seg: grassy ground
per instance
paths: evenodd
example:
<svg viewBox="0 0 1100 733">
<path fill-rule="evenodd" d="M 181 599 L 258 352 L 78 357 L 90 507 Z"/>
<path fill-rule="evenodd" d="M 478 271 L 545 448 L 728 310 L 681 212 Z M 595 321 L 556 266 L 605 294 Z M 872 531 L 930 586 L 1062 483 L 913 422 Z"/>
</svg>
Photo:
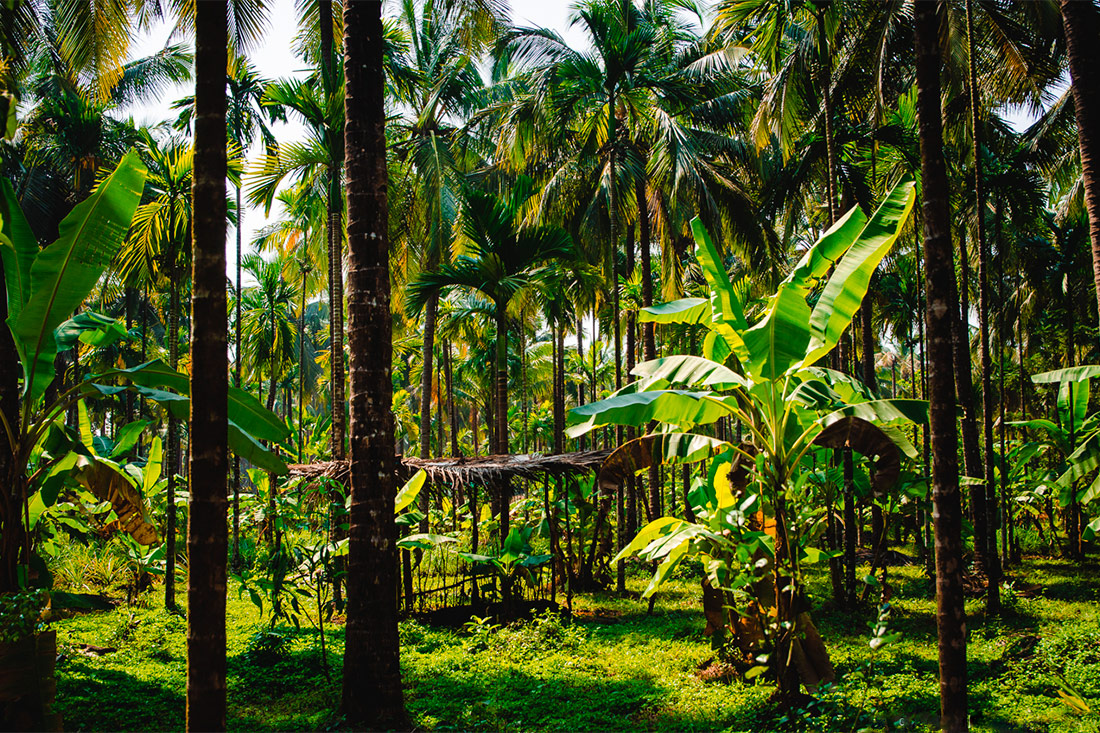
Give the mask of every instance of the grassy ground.
<svg viewBox="0 0 1100 733">
<path fill-rule="evenodd" d="M 401 624 L 402 658 L 408 711 L 417 728 L 429 730 L 705 730 L 754 731 L 781 730 L 784 713 L 768 705 L 771 686 L 741 682 L 703 682 L 695 672 L 713 653 L 703 635 L 698 580 L 683 577 L 661 594 L 651 617 L 642 602 L 601 594 L 576 597 L 577 621 L 569 626 L 549 618 L 502 630 L 483 625 L 470 631 L 430 628 L 409 620 Z M 1093 564 L 1077 568 L 1060 561 L 1031 559 L 1012 571 L 1016 587 L 1041 586 L 1035 593 L 1006 593 L 1006 614 L 987 622 L 978 601 L 968 602 L 972 729 L 982 731 L 1100 731 L 1100 714 L 1077 714 L 1058 697 L 1060 679 L 1100 707 L 1100 570 Z M 136 604 L 55 622 L 63 657 L 58 666 L 58 707 L 69 730 L 182 730 L 185 668 L 185 620 L 160 606 L 158 588 Z M 830 731 L 935 729 L 938 707 L 933 587 L 917 567 L 894 569 L 895 592 L 890 628 L 903 634 L 900 640 L 874 654 L 867 644 L 875 608 L 849 614 L 823 606 L 814 615 L 838 671 L 839 682 L 785 728 Z M 229 727 L 240 730 L 338 729 L 342 721 L 332 713 L 339 701 L 342 628 L 329 629 L 329 678 L 325 675 L 316 632 L 281 627 L 270 635 L 253 606 L 231 589 L 229 601 Z M 82 654 L 79 644 L 118 648 L 102 656 Z M 640 575 L 629 581 L 639 591 L 645 581 Z"/>
</svg>

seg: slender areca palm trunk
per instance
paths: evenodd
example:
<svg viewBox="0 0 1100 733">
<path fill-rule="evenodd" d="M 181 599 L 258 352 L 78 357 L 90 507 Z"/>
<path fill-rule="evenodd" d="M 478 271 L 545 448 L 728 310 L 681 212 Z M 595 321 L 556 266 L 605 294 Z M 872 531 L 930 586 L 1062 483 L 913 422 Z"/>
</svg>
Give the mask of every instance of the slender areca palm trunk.
<svg viewBox="0 0 1100 733">
<path fill-rule="evenodd" d="M 242 364 L 241 348 L 242 338 L 241 311 L 242 283 L 242 226 L 243 218 L 241 185 L 237 185 L 235 190 L 237 219 L 236 232 L 235 271 L 235 332 L 234 385 L 238 390 L 241 386 Z M 241 561 L 239 550 L 239 533 L 240 529 L 239 512 L 239 497 L 241 484 L 240 459 L 235 455 L 233 459 L 232 539 L 232 566 L 235 571 L 240 569 Z"/>
<path fill-rule="evenodd" d="M 1093 3 L 1082 0 L 1060 0 L 1077 125 L 1085 200 L 1088 213 L 1096 297 L 1100 307 L 1100 71 L 1094 57 L 1096 39 L 1100 33 L 1100 15 Z"/>
<path fill-rule="evenodd" d="M 951 733 L 968 730 L 965 616 L 961 578 L 962 564 L 961 522 L 962 518 L 958 474 L 958 444 L 953 366 L 953 321 L 958 312 L 950 227 L 949 194 L 942 140 L 938 3 L 927 0 L 915 2 L 915 28 L 917 101 L 923 187 L 924 259 L 926 263 L 926 316 L 931 353 L 930 422 L 933 454 L 932 475 L 935 510 L 937 613 L 942 729 Z"/>
<path fill-rule="evenodd" d="M 396 525 L 394 521 L 394 431 L 391 374 L 392 349 L 388 252 L 388 216 L 381 2 L 349 2 L 344 4 L 345 97 L 348 188 L 349 288 L 349 333 L 351 344 L 351 506 L 349 548 L 347 624 L 342 706 L 350 726 L 375 729 L 402 728 L 407 725 L 400 674 L 396 598 L 397 586 Z"/>
<path fill-rule="evenodd" d="M 225 0 L 196 3 L 196 109 L 193 196 L 194 212 L 193 235 L 190 447 L 188 545 L 188 620 L 187 729 L 203 731 L 225 730 L 226 721 L 226 608 L 227 412 L 228 397 L 225 257 L 226 202 L 226 130 L 227 7 Z"/>
<path fill-rule="evenodd" d="M 169 412 L 167 430 L 167 449 L 166 524 L 165 553 L 166 559 L 165 582 L 165 608 L 175 609 L 176 525 L 176 511 L 175 500 L 176 476 L 179 472 L 180 446 L 178 421 Z M 177 370 L 179 342 L 178 338 L 180 297 L 179 290 L 178 257 L 174 229 L 170 220 L 168 229 L 170 238 L 168 260 L 170 297 L 166 338 L 168 342 L 169 354 L 169 364 L 173 370 Z"/>
<path fill-rule="evenodd" d="M 506 303 L 499 301 L 496 305 L 496 329 L 495 408 L 495 433 L 496 445 L 495 452 L 499 455 L 509 454 L 509 444 L 507 419 L 508 403 L 507 376 L 507 349 L 508 327 Z M 510 517 L 510 482 L 503 478 L 496 487 L 497 501 L 496 510 L 499 514 L 499 540 L 502 547 L 509 531 Z"/>
<path fill-rule="evenodd" d="M 995 522 L 994 448 L 992 422 L 995 408 L 991 382 L 992 365 L 990 352 L 989 333 L 988 243 L 984 225 L 985 202 L 980 166 L 980 152 L 981 130 L 978 119 L 978 95 L 971 1 L 966 2 L 968 38 L 970 101 L 970 118 L 973 146 L 972 153 L 974 164 L 974 184 L 976 208 L 976 242 L 979 258 L 979 318 L 981 349 L 983 405 L 983 427 L 985 456 L 983 476 L 985 483 L 982 498 L 974 507 L 975 546 L 979 561 L 987 576 L 987 612 L 995 613 L 999 612 L 999 565 L 996 542 Z"/>
</svg>

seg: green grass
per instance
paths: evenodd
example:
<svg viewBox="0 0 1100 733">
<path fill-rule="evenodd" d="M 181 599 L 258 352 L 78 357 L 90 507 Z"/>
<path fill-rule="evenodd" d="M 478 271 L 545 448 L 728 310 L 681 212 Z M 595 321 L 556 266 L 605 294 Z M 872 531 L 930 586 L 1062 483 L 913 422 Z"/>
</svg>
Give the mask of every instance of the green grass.
<svg viewBox="0 0 1100 733">
<path fill-rule="evenodd" d="M 769 704 L 770 685 L 700 681 L 694 672 L 713 655 L 703 631 L 698 580 L 683 578 L 661 593 L 653 616 L 647 616 L 645 603 L 608 594 L 583 595 L 574 599 L 579 620 L 571 625 L 544 620 L 502 629 L 455 630 L 428 627 L 411 620 L 401 623 L 402 659 L 408 711 L 417 728 L 428 730 L 673 730 L 762 731 L 780 729 L 781 712 Z M 1058 698 L 1060 678 L 1090 702 L 1100 703 L 1100 572 L 1094 564 L 1077 568 L 1060 561 L 1034 559 L 1011 571 L 1018 587 L 1040 585 L 1033 598 L 1007 593 L 1003 617 L 985 620 L 980 600 L 967 602 L 972 726 L 975 731 L 1100 731 L 1098 714 L 1078 715 Z M 158 587 L 135 606 L 79 616 L 54 623 L 64 656 L 58 667 L 58 706 L 68 730 L 182 730 L 186 664 L 184 619 L 162 609 Z M 821 693 L 812 715 L 788 727 L 813 730 L 933 730 L 937 719 L 938 692 L 933 589 L 918 567 L 895 569 L 891 630 L 903 632 L 899 641 L 874 654 L 867 644 L 875 608 L 847 614 L 824 605 L 814 614 L 838 672 L 838 685 Z M 331 679 L 325 679 L 316 632 L 280 627 L 278 639 L 255 635 L 266 627 L 254 607 L 231 590 L 229 598 L 229 727 L 239 730 L 309 730 L 338 728 L 342 627 L 329 629 Z M 117 647 L 117 652 L 94 658 L 77 652 L 78 643 Z M 632 589 L 641 591 L 646 580 L 640 574 L 629 579 Z M 824 598 L 824 578 L 815 578 L 812 587 Z"/>
</svg>

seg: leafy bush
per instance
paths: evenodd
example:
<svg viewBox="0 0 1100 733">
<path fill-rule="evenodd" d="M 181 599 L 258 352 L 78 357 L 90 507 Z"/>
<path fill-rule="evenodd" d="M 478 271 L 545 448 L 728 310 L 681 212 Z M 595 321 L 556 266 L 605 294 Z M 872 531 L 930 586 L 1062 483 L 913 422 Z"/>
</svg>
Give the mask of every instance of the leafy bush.
<svg viewBox="0 0 1100 733">
<path fill-rule="evenodd" d="M 249 638 L 246 647 L 245 655 L 249 662 L 259 666 L 271 666 L 287 659 L 294 641 L 289 633 L 279 629 L 263 627 L 259 629 Z"/>
<path fill-rule="evenodd" d="M 18 641 L 32 634 L 36 629 L 40 615 L 49 598 L 48 592 L 44 589 L 33 589 L 9 594 L 0 594 L 0 643 L 10 643 Z"/>
<path fill-rule="evenodd" d="M 588 639 L 583 627 L 565 623 L 558 613 L 548 610 L 528 621 L 516 622 L 506 627 L 490 623 L 488 619 L 475 617 L 465 625 L 470 636 L 465 647 L 470 651 L 496 650 L 506 652 L 514 656 L 523 657 L 536 653 L 578 649 Z"/>
</svg>

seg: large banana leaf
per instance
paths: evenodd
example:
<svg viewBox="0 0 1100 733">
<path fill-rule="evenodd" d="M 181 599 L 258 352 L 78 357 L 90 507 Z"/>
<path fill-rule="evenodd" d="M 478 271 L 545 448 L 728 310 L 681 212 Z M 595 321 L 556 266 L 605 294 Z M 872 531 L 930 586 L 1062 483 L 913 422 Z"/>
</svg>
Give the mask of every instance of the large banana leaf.
<svg viewBox="0 0 1100 733">
<path fill-rule="evenodd" d="M 854 316 L 867 292 L 871 276 L 882 259 L 894 244 L 915 203 L 915 191 L 913 182 L 904 182 L 894 187 L 850 245 L 827 282 L 814 308 L 810 321 L 812 333 L 809 349 L 806 354 L 806 364 L 812 364 L 834 348 Z"/>
<path fill-rule="evenodd" d="M 77 205 L 59 226 L 59 238 L 37 254 L 30 269 L 30 295 L 18 316 L 8 319 L 24 371 L 24 399 L 32 403 L 38 399 L 55 376 L 54 359 L 57 352 L 53 331 L 71 315 L 97 283 L 124 239 L 141 197 L 146 171 L 135 150 L 126 155 L 112 174 L 84 201 Z"/>
<path fill-rule="evenodd" d="M 240 457 L 269 472 L 279 475 L 287 474 L 288 469 L 284 461 L 276 454 L 261 444 L 254 432 L 239 425 L 234 419 L 242 416 L 231 400 L 227 427 L 229 448 Z M 88 389 L 104 395 L 113 395 L 129 390 L 164 407 L 177 419 L 187 420 L 189 416 L 190 402 L 189 397 L 164 390 L 132 384 L 127 386 L 116 386 L 88 383 Z M 245 412 L 244 416 L 247 420 L 249 415 Z"/>
<path fill-rule="evenodd" d="M 777 380 L 793 366 L 803 364 L 810 336 L 809 325 L 810 309 L 801 290 L 789 284 L 782 284 L 773 299 L 764 318 L 743 334 L 745 357 L 741 358 L 742 365 L 755 379 Z"/>
<path fill-rule="evenodd" d="M 572 409 L 569 414 L 569 419 L 572 424 L 566 431 L 567 437 L 576 438 L 594 429 L 610 424 L 641 427 L 653 420 L 683 428 L 712 423 L 731 413 L 731 406 L 725 401 L 733 398 L 725 398 L 704 392 L 692 392 L 684 390 L 657 390 L 631 394 L 622 394 Z"/>
<path fill-rule="evenodd" d="M 929 411 L 929 401 L 912 399 L 883 399 L 847 405 L 822 418 L 820 424 L 827 426 L 846 417 L 858 417 L 879 424 L 891 424 L 906 423 L 927 424 Z"/>
<path fill-rule="evenodd" d="M 7 289 L 8 317 L 13 320 L 19 316 L 30 297 L 30 286 L 31 266 L 39 251 L 37 242 L 21 209 L 10 182 L 5 178 L 0 180 L 0 259 L 3 263 L 5 284 Z"/>
<path fill-rule="evenodd" d="M 676 355 L 647 361 L 637 365 L 631 372 L 634 376 L 663 378 L 670 383 L 707 387 L 722 390 L 739 386 L 749 387 L 743 377 L 722 364 L 704 358 L 691 355 Z"/>
<path fill-rule="evenodd" d="M 1086 379 L 1078 382 L 1068 380 L 1060 382 L 1057 399 L 1057 407 L 1061 422 L 1068 429 L 1071 425 L 1074 432 L 1079 434 L 1083 426 L 1087 411 L 1090 393 L 1090 381 Z"/>
<path fill-rule="evenodd" d="M 724 264 L 700 218 L 696 217 L 692 222 L 692 229 L 696 244 L 696 257 L 711 290 L 710 299 L 711 327 L 721 335 L 742 363 L 748 359 L 748 354 L 742 341 L 742 334 L 748 327 L 743 312 L 743 304 L 726 271 Z"/>
<path fill-rule="evenodd" d="M 132 479 L 114 462 L 100 458 L 90 459 L 80 456 L 74 474 L 75 480 L 94 494 L 99 499 L 111 502 L 121 528 L 128 533 L 141 545 L 150 545 L 156 543 L 158 538 L 155 528 L 147 521 L 144 502 Z"/>
<path fill-rule="evenodd" d="M 717 454 L 730 447 L 727 442 L 707 436 L 688 433 L 657 433 L 630 440 L 612 452 L 602 464 L 599 474 L 600 482 L 620 485 L 625 477 L 654 465 L 695 463 Z"/>
<path fill-rule="evenodd" d="M 67 320 L 54 330 L 54 339 L 58 349 L 62 351 L 74 347 L 79 341 L 96 348 L 102 348 L 110 345 L 124 338 L 128 335 L 126 328 L 119 320 L 89 311 L 85 311 Z"/>
<path fill-rule="evenodd" d="M 1072 381 L 1076 382 L 1093 378 L 1100 377 L 1100 365 L 1084 365 L 1075 367 L 1053 370 L 1032 375 L 1031 380 L 1036 384 L 1045 384 L 1058 383 L 1066 381 Z"/>
<path fill-rule="evenodd" d="M 857 205 L 845 214 L 819 238 L 815 245 L 806 252 L 787 278 L 787 282 L 805 290 L 813 289 L 848 249 L 868 220 Z"/>
<path fill-rule="evenodd" d="M 691 325 L 709 323 L 711 319 L 711 307 L 708 300 L 700 298 L 682 298 L 682 299 L 643 308 L 639 311 L 638 320 L 641 323 L 651 322 L 661 324 L 686 324 Z"/>
<path fill-rule="evenodd" d="M 256 397 L 241 389 L 230 386 L 228 392 L 228 406 L 230 419 L 258 440 L 281 442 L 290 436 L 290 431 L 283 420 L 262 405 Z M 98 382 L 118 378 L 138 386 L 154 388 L 167 388 L 185 396 L 189 395 L 190 388 L 189 377 L 159 360 L 154 360 L 131 368 L 109 370 L 89 378 Z"/>
</svg>

